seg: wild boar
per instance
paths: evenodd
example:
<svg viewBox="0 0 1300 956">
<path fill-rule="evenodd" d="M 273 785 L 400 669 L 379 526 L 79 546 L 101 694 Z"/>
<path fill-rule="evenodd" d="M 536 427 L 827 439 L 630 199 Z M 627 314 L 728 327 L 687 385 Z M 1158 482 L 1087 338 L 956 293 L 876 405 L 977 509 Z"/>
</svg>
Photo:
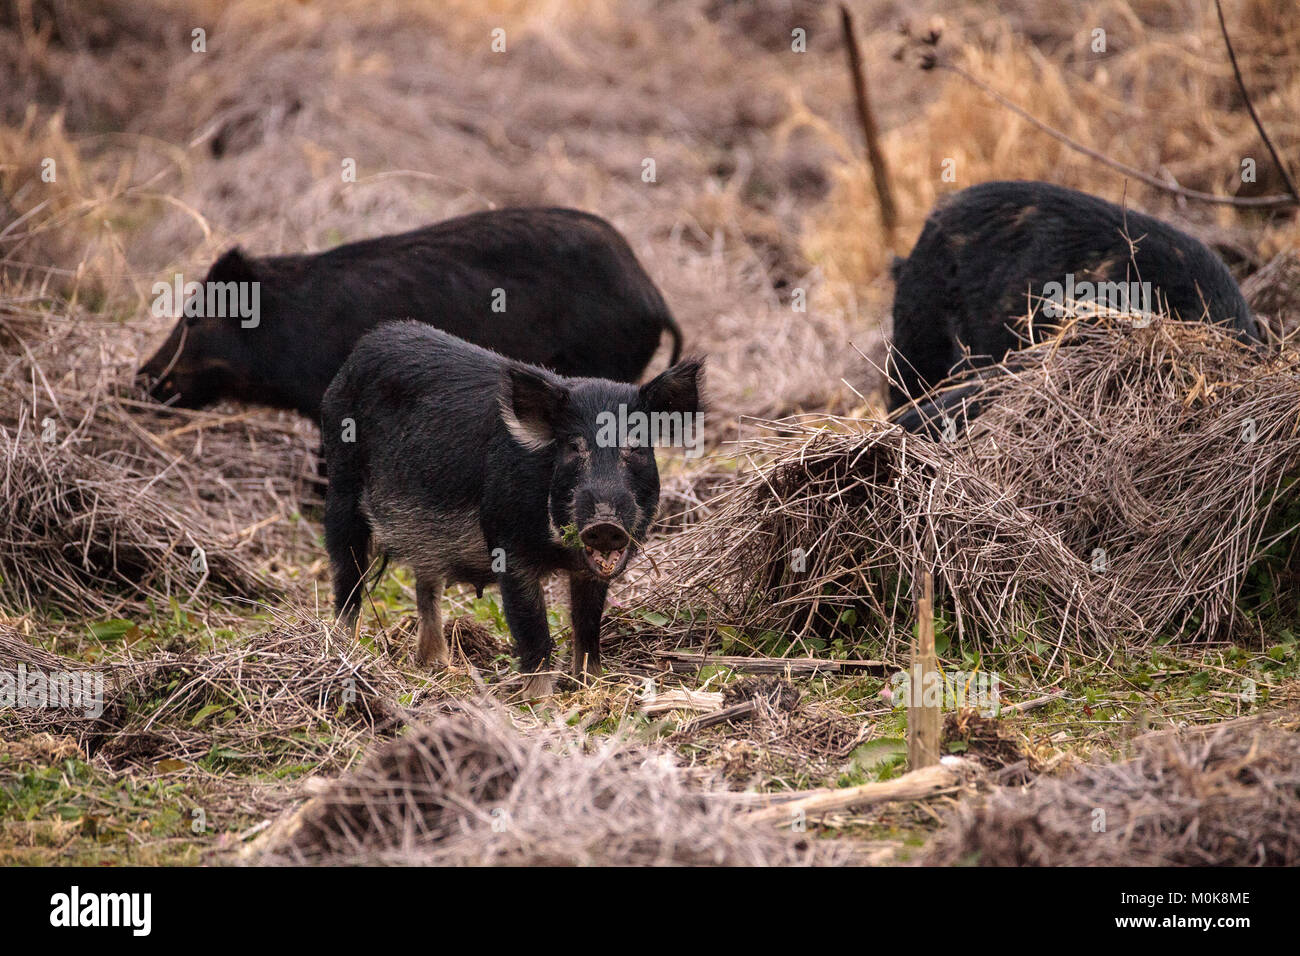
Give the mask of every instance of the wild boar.
<svg viewBox="0 0 1300 956">
<path fill-rule="evenodd" d="M 637 381 L 667 331 L 673 340 L 671 365 L 681 354 L 681 333 L 663 298 L 622 236 L 605 220 L 570 208 L 514 208 L 471 214 L 406 233 L 353 242 L 321 253 L 253 258 L 235 247 L 211 266 L 199 294 L 187 298 L 185 315 L 139 373 L 156 400 L 193 409 L 226 398 L 295 410 L 318 421 L 322 395 L 363 333 L 388 320 L 414 319 L 510 357 L 568 375 Z"/>
<path fill-rule="evenodd" d="M 505 358 L 418 322 L 389 323 L 363 336 L 327 391 L 323 401 L 322 432 L 330 479 L 324 521 L 338 616 L 346 625 L 355 622 L 372 556 L 407 564 L 415 573 L 419 627 L 418 662 L 444 665 L 449 657 L 439 612 L 444 583 L 499 584 L 505 614 L 531 695 L 549 692 L 546 670 L 553 649 L 541 585 L 544 576 L 567 571 L 571 602 L 575 674 L 599 672 L 601 619 L 610 582 L 622 573 L 645 535 L 658 507 L 659 483 L 654 444 L 699 441 L 701 360 L 680 361 L 641 387 L 597 378 L 570 378 Z"/>
<path fill-rule="evenodd" d="M 969 188 L 942 201 L 933 209 L 910 256 L 895 263 L 894 331 L 890 354 L 890 409 L 895 409 L 924 395 L 956 369 L 1000 362 L 1007 352 L 1031 342 L 1034 334 L 1022 321 L 1032 303 L 1036 311 L 1035 330 L 1052 324 L 1052 313 L 1072 298 L 1123 309 L 1166 311 L 1179 318 L 1226 324 L 1248 339 L 1259 340 L 1257 324 L 1233 277 L 1218 256 L 1197 239 L 1158 220 L 1090 195 L 1042 182 L 990 182 Z M 918 427 L 927 415 L 905 414 L 904 426 Z"/>
</svg>

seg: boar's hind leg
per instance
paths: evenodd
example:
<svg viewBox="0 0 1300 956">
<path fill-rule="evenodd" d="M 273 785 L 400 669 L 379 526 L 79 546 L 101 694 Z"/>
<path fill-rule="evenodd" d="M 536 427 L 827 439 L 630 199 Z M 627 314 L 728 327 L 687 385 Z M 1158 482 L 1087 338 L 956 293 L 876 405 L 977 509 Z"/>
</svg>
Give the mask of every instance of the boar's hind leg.
<svg viewBox="0 0 1300 956">
<path fill-rule="evenodd" d="M 500 583 L 503 605 L 508 625 L 514 638 L 522 672 L 531 675 L 548 667 L 552 646 L 544 600 L 539 581 L 536 576 L 507 573 L 501 576 Z M 529 686 L 540 687 L 541 683 L 534 681 Z"/>
<path fill-rule="evenodd" d="M 600 673 L 600 657 L 599 636 L 608 587 L 608 583 L 580 574 L 570 575 L 571 618 L 573 627 L 574 649 L 572 672 L 574 676 L 580 678 L 584 673 L 595 675 Z"/>
<path fill-rule="evenodd" d="M 422 666 L 437 665 L 444 667 L 450 663 L 450 654 L 443 630 L 441 604 L 444 583 L 442 577 L 418 575 L 416 584 L 417 606 L 419 618 L 419 636 L 416 662 Z"/>
<path fill-rule="evenodd" d="M 349 491 L 342 482 L 337 482 L 328 492 L 324 519 L 326 544 L 332 567 L 336 615 L 346 624 L 351 625 L 356 621 L 363 596 L 363 581 L 368 562 L 371 530 L 366 518 L 359 512 L 357 496 Z"/>
</svg>

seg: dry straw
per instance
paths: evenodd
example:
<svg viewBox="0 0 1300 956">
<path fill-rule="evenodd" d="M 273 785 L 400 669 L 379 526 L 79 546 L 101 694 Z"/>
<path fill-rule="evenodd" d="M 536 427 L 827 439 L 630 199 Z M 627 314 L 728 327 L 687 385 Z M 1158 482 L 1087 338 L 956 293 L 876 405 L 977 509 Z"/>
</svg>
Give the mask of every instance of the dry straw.
<svg viewBox="0 0 1300 956">
<path fill-rule="evenodd" d="M 359 769 L 335 781 L 296 810 L 279 819 L 244 855 L 250 862 L 290 864 L 501 865 L 768 865 L 836 862 L 845 852 L 827 841 L 814 842 L 747 825 L 736 802 L 710 800 L 664 752 L 639 749 L 618 738 L 583 742 L 556 726 L 522 735 L 498 707 L 457 706 L 393 742 L 379 745 Z"/>
<path fill-rule="evenodd" d="M 1153 734 L 1138 741 L 1133 759 L 1114 763 L 1089 765 L 1063 778 L 1041 777 L 1027 789 L 995 789 L 985 798 L 960 806 L 928 850 L 927 863 L 974 863 L 993 866 L 1295 866 L 1300 863 L 1300 738 L 1294 713 L 1269 724 L 1254 718 L 1193 730 Z"/>
<path fill-rule="evenodd" d="M 315 460 L 306 428 L 296 422 L 247 414 L 164 412 L 130 394 L 129 338 L 118 324 L 34 298 L 0 298 L 0 603 L 14 608 L 55 607 L 79 615 L 118 614 L 175 600 L 184 603 L 199 595 L 272 596 L 285 587 L 284 563 L 311 541 L 294 516 L 310 492 Z"/>
<path fill-rule="evenodd" d="M 889 656 L 911 615 L 912 577 L 924 554 L 934 554 L 935 581 L 959 635 L 1006 646 L 1026 636 L 1101 653 L 1171 633 L 1220 636 L 1233 623 L 1243 580 L 1262 554 L 1294 531 L 1295 478 L 1300 468 L 1300 365 L 1294 352 L 1261 352 L 1212 327 L 1157 320 L 1144 329 L 1120 322 L 1072 323 L 1044 343 L 1015 355 L 997 376 L 971 380 L 982 414 L 952 441 L 929 440 L 886 424 L 843 420 L 771 423 L 744 447 L 757 467 L 712 507 L 712 515 L 651 551 L 660 572 L 647 600 L 674 618 L 673 628 L 683 640 L 697 640 L 717 625 L 792 635 L 795 654 L 806 639 L 861 638 L 863 625 L 884 638 Z"/>
<path fill-rule="evenodd" d="M 88 760 L 113 768 L 179 771 L 187 764 L 207 758 L 244 765 L 299 764 L 342 766 L 378 733 L 392 733 L 405 717 L 394 702 L 401 686 L 392 670 L 319 622 L 286 619 L 271 629 L 203 653 L 158 651 L 136 658 L 127 650 L 92 665 L 37 648 L 11 630 L 0 628 L 0 671 L 17 675 L 20 663 L 26 675 L 89 674 L 102 678 L 103 697 L 98 708 L 39 706 L 6 708 L 0 723 L 5 738 L 22 739 L 43 733 L 72 738 Z"/>
</svg>

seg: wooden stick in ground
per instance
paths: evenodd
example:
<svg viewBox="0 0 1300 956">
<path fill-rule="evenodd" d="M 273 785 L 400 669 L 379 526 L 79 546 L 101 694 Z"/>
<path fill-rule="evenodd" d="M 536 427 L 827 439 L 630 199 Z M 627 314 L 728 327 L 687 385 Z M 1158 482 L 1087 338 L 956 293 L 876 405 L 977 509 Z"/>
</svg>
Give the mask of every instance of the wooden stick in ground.
<svg viewBox="0 0 1300 956">
<path fill-rule="evenodd" d="M 851 15 L 846 5 L 840 4 L 842 30 L 854 89 L 855 101 L 860 122 L 862 126 L 875 189 L 878 197 L 881 222 L 885 235 L 887 245 L 893 248 L 897 214 L 887 163 L 879 141 L 879 134 L 869 98 L 864 66 Z"/>
<path fill-rule="evenodd" d="M 912 646 L 911 674 L 908 682 L 907 733 L 909 768 L 914 771 L 939 763 L 942 694 L 932 695 L 926 693 L 932 681 L 939 680 L 934 638 L 932 574 L 928 567 L 921 574 L 921 592 L 916 599 L 917 633 Z"/>
<path fill-rule="evenodd" d="M 681 734 L 686 734 L 735 719 L 752 714 L 756 708 L 755 700 L 750 699 L 693 719 L 683 724 L 679 730 Z"/>
<path fill-rule="evenodd" d="M 958 785 L 963 777 L 960 768 L 937 764 L 913 771 L 892 780 L 821 792 L 752 812 L 744 818 L 748 823 L 787 825 L 796 820 L 837 811 L 855 809 L 886 802 L 923 799 L 943 793 Z"/>
<path fill-rule="evenodd" d="M 720 710 L 723 706 L 723 696 L 720 692 L 693 691 L 682 689 L 675 689 L 662 692 L 643 702 L 639 709 L 643 714 L 652 715 L 677 710 L 691 710 L 709 713 Z"/>
<path fill-rule="evenodd" d="M 1013 713 L 1024 714 L 1040 708 L 1058 700 L 1063 696 L 1063 692 L 1058 691 L 1053 693 L 1029 700 L 1011 704 L 1001 708 L 1001 713 Z"/>
</svg>

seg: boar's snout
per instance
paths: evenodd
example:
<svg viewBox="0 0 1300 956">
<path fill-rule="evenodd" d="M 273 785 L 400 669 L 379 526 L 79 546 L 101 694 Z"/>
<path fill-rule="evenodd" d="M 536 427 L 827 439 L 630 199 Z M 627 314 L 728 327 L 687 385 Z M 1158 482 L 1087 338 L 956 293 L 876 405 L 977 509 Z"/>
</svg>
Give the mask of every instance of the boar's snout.
<svg viewBox="0 0 1300 956">
<path fill-rule="evenodd" d="M 186 393 L 192 391 L 185 379 L 185 358 L 182 354 L 187 338 L 187 331 L 183 319 L 173 327 L 166 340 L 150 358 L 141 366 L 136 375 L 136 382 L 152 399 L 163 404 L 184 405 L 179 399 L 186 397 Z"/>
<path fill-rule="evenodd" d="M 174 379 L 170 376 L 159 378 L 156 370 L 150 367 L 152 363 L 139 369 L 136 375 L 136 384 L 146 392 L 151 398 L 160 403 L 167 404 L 179 395 Z"/>
<path fill-rule="evenodd" d="M 621 572 L 626 565 L 629 557 L 631 539 L 626 530 L 619 524 L 607 521 L 598 521 L 584 527 L 579 534 L 584 547 L 585 559 L 591 570 L 599 577 L 609 579 Z"/>
<path fill-rule="evenodd" d="M 136 380 L 154 401 L 175 408 L 195 409 L 205 407 L 223 396 L 222 364 L 210 359 L 205 362 L 196 361 L 192 349 L 184 350 L 172 340 L 177 338 L 175 332 L 172 338 L 137 371 Z"/>
<path fill-rule="evenodd" d="M 166 369 L 154 370 L 152 361 L 138 372 L 136 378 L 137 384 L 144 389 L 153 400 L 161 404 L 177 408 L 198 408 L 203 406 L 206 396 L 202 394 L 193 378 L 175 369 L 169 371 L 160 378 L 158 373 Z"/>
</svg>

